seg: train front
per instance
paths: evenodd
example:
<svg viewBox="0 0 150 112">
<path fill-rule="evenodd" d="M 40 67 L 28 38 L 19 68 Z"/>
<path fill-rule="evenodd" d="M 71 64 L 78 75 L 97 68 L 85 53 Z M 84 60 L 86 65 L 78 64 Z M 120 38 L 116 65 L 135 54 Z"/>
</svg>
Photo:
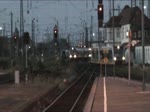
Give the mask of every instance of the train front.
<svg viewBox="0 0 150 112">
<path fill-rule="evenodd" d="M 92 55 L 92 49 L 91 48 L 83 47 L 72 47 L 69 51 L 69 56 L 70 60 L 74 60 L 83 61 L 89 61 L 91 59 Z"/>
</svg>

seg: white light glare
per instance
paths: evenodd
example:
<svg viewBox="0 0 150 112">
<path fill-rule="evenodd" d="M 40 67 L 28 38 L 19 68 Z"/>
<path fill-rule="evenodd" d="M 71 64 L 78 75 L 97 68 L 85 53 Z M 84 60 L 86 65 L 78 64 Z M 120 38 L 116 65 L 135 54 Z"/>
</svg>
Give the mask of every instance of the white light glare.
<svg viewBox="0 0 150 112">
<path fill-rule="evenodd" d="M 92 54 L 89 54 L 89 57 L 92 57 Z"/>
<path fill-rule="evenodd" d="M 74 58 L 78 57 L 76 56 L 78 55 L 74 55 Z"/>
<path fill-rule="evenodd" d="M 87 50 L 91 51 L 93 49 L 90 48 Z"/>
<path fill-rule="evenodd" d="M 72 58 L 72 55 L 68 56 L 71 58 Z"/>
<path fill-rule="evenodd" d="M 118 60 L 116 59 L 118 58 L 114 57 L 114 61 Z"/>
<path fill-rule="evenodd" d="M 123 55 L 122 60 L 125 60 L 125 57 Z"/>
</svg>

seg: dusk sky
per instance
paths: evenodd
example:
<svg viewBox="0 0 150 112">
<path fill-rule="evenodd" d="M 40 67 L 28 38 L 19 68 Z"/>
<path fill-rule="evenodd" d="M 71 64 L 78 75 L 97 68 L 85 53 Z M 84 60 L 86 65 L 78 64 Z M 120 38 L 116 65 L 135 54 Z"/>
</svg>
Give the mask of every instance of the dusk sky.
<svg viewBox="0 0 150 112">
<path fill-rule="evenodd" d="M 90 22 L 91 15 L 94 16 L 94 22 L 93 20 L 94 30 L 97 30 L 97 11 L 94 10 L 97 8 L 98 0 L 86 0 L 80 0 L 75 1 L 71 0 L 62 0 L 57 1 L 51 0 L 24 0 L 24 11 L 25 27 L 25 31 L 31 31 L 31 21 L 34 17 L 39 22 L 36 22 L 36 28 L 39 29 L 38 40 L 41 40 L 48 27 L 48 33 L 52 33 L 52 30 L 54 26 L 57 22 L 58 20 L 60 31 L 60 33 L 69 33 L 73 35 L 76 34 L 82 30 L 83 30 L 84 22 L 85 21 L 89 27 L 91 23 Z M 15 21 L 17 26 L 19 29 L 19 21 L 18 23 L 16 22 L 20 20 L 20 1 L 18 0 L 10 0 L 4 1 L 6 0 L 0 0 L 0 25 L 2 26 L 3 23 L 7 24 L 6 25 L 6 29 L 8 32 L 8 36 L 10 33 L 10 14 L 11 10 L 13 14 L 14 25 L 15 27 Z M 109 18 L 109 12 L 108 14 L 109 8 L 109 4 L 108 0 L 103 0 L 104 6 L 105 11 L 104 9 L 105 14 L 104 18 L 104 22 L 107 22 Z M 115 8 L 118 8 L 118 4 L 119 5 L 121 9 L 126 5 L 130 5 L 130 1 L 128 0 L 116 0 L 115 4 Z M 27 10 L 29 10 L 29 14 L 27 14 Z M 119 13 L 115 12 L 116 16 Z"/>
</svg>

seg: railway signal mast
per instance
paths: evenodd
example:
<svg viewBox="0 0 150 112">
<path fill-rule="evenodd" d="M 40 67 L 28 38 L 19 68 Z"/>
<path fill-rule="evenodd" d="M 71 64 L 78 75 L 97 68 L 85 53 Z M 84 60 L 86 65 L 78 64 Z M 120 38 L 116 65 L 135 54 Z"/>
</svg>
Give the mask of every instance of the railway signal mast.
<svg viewBox="0 0 150 112">
<path fill-rule="evenodd" d="M 53 35 L 55 44 L 57 45 L 58 41 L 58 28 L 56 24 L 53 29 Z"/>
<path fill-rule="evenodd" d="M 58 58 L 58 53 L 59 47 L 58 38 L 59 34 L 58 36 L 59 31 L 58 30 L 58 26 L 56 24 L 53 29 L 53 38 L 55 46 L 55 51 L 56 61 Z"/>
<path fill-rule="evenodd" d="M 98 28 L 102 27 L 103 25 L 103 23 L 104 13 L 102 0 L 99 0 L 98 5 L 98 10 L 97 8 L 98 14 Z"/>
<path fill-rule="evenodd" d="M 103 26 L 104 12 L 104 11 L 103 7 L 104 9 L 103 4 L 103 0 L 98 0 L 97 12 L 98 18 L 98 39 L 99 43 L 98 44 L 100 48 L 100 43 L 102 40 L 100 38 L 100 28 L 104 27 Z"/>
</svg>

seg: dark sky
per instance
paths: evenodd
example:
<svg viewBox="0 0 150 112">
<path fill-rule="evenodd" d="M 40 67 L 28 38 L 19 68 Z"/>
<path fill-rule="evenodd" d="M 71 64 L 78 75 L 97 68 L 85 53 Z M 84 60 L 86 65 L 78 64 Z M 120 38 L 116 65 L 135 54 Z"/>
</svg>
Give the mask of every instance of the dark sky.
<svg viewBox="0 0 150 112">
<path fill-rule="evenodd" d="M 97 29 L 97 11 L 93 10 L 97 8 L 98 1 L 96 0 L 87 0 L 89 2 L 86 2 L 86 0 L 69 1 L 70 0 L 62 1 L 57 1 L 51 0 L 53 1 L 44 0 L 46 1 L 38 0 L 25 0 L 24 3 L 24 12 L 25 26 L 25 30 L 30 32 L 31 30 L 31 21 L 34 17 L 39 22 L 36 22 L 36 28 L 39 29 L 39 33 L 38 38 L 39 42 L 42 38 L 48 27 L 48 33 L 52 33 L 52 30 L 54 26 L 58 21 L 59 25 L 60 31 L 62 33 L 69 33 L 73 35 L 78 33 L 75 32 L 80 32 L 83 30 L 84 22 L 86 22 L 89 28 L 90 24 L 90 21 L 91 15 L 95 17 L 93 22 L 95 33 Z M 20 18 L 20 1 L 18 0 L 11 0 L 5 1 L 0 0 L 0 25 L 2 26 L 4 22 L 6 25 L 6 30 L 8 31 L 8 35 L 9 35 L 10 29 L 10 14 L 11 10 L 13 13 L 14 27 L 16 21 L 16 26 L 20 27 L 19 26 L 19 21 L 17 24 L 17 20 L 18 22 Z M 108 21 L 109 16 L 109 12 L 108 14 L 109 9 L 108 0 L 103 0 L 105 12 L 104 22 Z M 115 8 L 118 8 L 118 5 L 120 5 L 121 10 L 125 5 L 130 4 L 130 0 L 125 0 L 121 1 L 117 0 L 115 3 Z M 29 10 L 29 14 L 27 14 L 27 10 Z M 80 35 L 76 35 L 75 38 L 78 36 Z M 114 13 L 117 14 L 117 12 Z"/>
</svg>

